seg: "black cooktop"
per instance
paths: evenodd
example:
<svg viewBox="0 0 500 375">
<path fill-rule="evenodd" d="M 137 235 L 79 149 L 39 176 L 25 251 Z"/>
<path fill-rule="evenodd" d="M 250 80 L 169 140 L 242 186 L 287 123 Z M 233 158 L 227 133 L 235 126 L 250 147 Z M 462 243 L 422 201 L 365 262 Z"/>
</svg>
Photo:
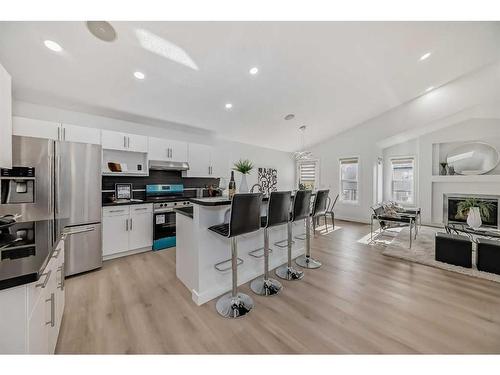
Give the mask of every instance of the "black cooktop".
<svg viewBox="0 0 500 375">
<path fill-rule="evenodd" d="M 4 229 L 0 233 L 0 289 L 4 289 L 33 282 L 38 280 L 53 252 L 55 245 L 53 230 L 54 226 L 54 220 L 43 220 L 45 221 L 22 222 Z"/>
</svg>

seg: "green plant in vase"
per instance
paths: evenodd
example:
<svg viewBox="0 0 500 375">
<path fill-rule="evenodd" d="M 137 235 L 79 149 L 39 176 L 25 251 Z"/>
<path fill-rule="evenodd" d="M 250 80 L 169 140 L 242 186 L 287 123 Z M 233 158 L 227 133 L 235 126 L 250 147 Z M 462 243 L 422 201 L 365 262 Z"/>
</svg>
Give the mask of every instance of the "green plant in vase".
<svg viewBox="0 0 500 375">
<path fill-rule="evenodd" d="M 242 178 L 239 191 L 242 192 L 247 192 L 249 191 L 247 182 L 246 175 L 249 174 L 254 167 L 253 163 L 247 159 L 242 160 L 241 158 L 238 162 L 234 163 L 234 165 L 233 170 L 234 170 L 241 173 L 242 174 Z"/>
<path fill-rule="evenodd" d="M 482 223 L 482 219 L 489 220 L 491 212 L 493 211 L 494 205 L 490 202 L 483 201 L 476 198 L 467 198 L 460 202 L 457 207 L 457 213 L 455 217 L 458 219 L 467 219 L 467 223 L 471 228 L 476 229 L 480 227 Z"/>
</svg>

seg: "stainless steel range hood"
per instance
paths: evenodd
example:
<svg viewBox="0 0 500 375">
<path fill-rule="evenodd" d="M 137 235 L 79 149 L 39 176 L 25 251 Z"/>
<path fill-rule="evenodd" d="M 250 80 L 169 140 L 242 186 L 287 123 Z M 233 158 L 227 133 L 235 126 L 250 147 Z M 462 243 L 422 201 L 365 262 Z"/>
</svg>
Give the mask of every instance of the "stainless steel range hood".
<svg viewBox="0 0 500 375">
<path fill-rule="evenodd" d="M 173 170 L 182 171 L 189 170 L 189 164 L 186 162 L 163 161 L 158 160 L 150 160 L 149 163 L 149 169 L 154 170 Z"/>
</svg>

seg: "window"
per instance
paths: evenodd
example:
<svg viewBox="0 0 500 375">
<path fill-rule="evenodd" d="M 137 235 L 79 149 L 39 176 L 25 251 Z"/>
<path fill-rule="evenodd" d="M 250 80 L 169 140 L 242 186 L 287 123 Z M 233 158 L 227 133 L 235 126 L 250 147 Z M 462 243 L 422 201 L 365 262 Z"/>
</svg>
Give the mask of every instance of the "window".
<svg viewBox="0 0 500 375">
<path fill-rule="evenodd" d="M 341 193 L 340 197 L 342 201 L 350 202 L 354 203 L 358 202 L 358 168 L 359 162 L 358 158 L 350 158 L 346 159 L 340 159 L 340 189 Z"/>
<path fill-rule="evenodd" d="M 299 179 L 298 181 L 299 189 L 304 190 L 312 190 L 315 188 L 317 175 L 317 161 L 302 161 L 298 163 L 298 175 Z"/>
<path fill-rule="evenodd" d="M 397 159 L 391 159 L 392 179 L 391 185 L 392 199 L 396 202 L 404 204 L 414 204 L 414 158 L 399 158 Z"/>
</svg>

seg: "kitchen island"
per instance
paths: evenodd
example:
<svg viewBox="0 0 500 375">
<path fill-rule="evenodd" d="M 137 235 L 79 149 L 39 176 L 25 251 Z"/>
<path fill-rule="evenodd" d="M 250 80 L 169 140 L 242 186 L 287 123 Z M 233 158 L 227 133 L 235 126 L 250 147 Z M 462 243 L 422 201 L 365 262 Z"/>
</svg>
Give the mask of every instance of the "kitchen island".
<svg viewBox="0 0 500 375">
<path fill-rule="evenodd" d="M 193 301 L 197 304 L 201 305 L 231 290 L 231 258 L 230 241 L 211 231 L 207 228 L 229 221 L 230 200 L 226 197 L 217 197 L 215 198 L 192 198 L 193 210 L 192 217 L 177 211 L 176 218 L 176 275 L 191 292 Z M 238 285 L 246 283 L 263 274 L 264 264 L 264 257 L 257 258 L 248 253 L 263 247 L 264 238 L 262 229 L 252 233 L 238 237 L 238 256 L 243 262 L 238 267 Z M 271 270 L 287 262 L 287 249 L 285 240 L 280 247 L 274 244 L 287 239 L 286 225 L 269 228 L 270 247 L 272 251 L 269 257 L 269 262 Z M 292 249 L 292 254 L 294 258 L 305 252 L 305 241 L 295 239 Z M 304 233 L 304 220 L 293 224 L 293 234 L 298 235 Z M 267 200 L 263 200 L 261 216 L 265 216 L 267 208 Z M 255 255 L 262 255 L 263 251 L 258 251 Z"/>
</svg>

